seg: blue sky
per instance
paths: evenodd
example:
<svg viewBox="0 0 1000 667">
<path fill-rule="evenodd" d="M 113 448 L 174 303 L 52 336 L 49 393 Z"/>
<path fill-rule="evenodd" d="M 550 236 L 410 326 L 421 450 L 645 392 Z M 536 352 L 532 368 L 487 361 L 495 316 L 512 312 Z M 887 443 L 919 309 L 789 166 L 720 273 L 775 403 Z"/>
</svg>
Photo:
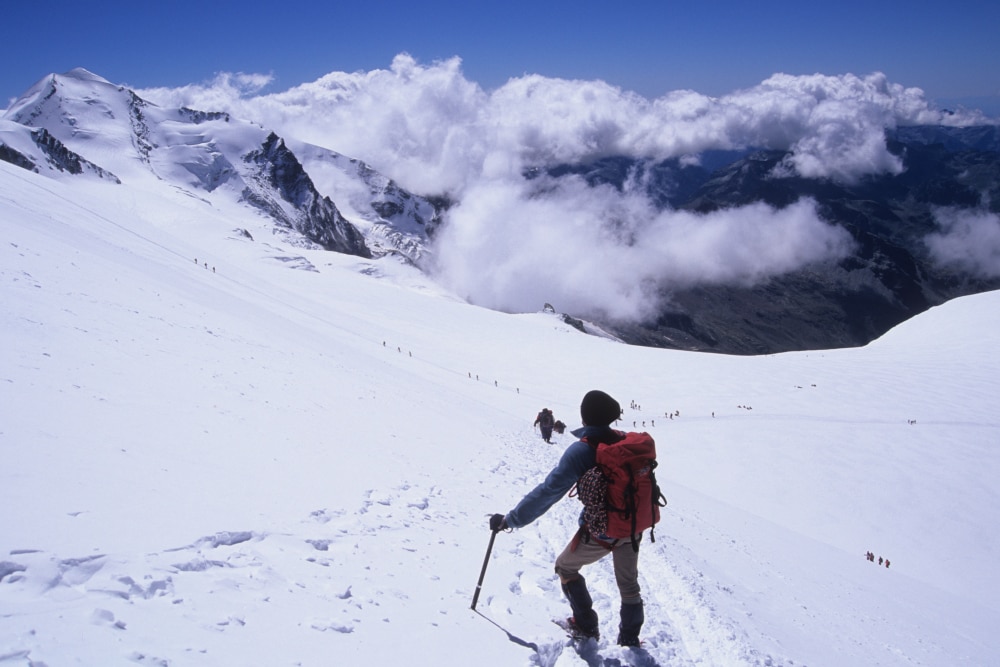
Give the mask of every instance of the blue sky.
<svg viewBox="0 0 1000 667">
<path fill-rule="evenodd" d="M 489 91 L 525 73 L 572 79 L 599 79 L 652 99 L 681 88 L 715 96 L 752 86 L 774 73 L 802 74 L 885 73 L 892 82 L 921 89 L 933 100 L 1000 97 L 1000 4 L 995 1 L 907 2 L 716 1 L 712 2 L 634 1 L 555 1 L 455 2 L 448 0 L 323 2 L 296 0 L 256 3 L 215 0 L 177 0 L 155 3 L 113 0 L 97 2 L 42 0 L 10 3 L 0 11 L 5 28 L 0 45 L 0 105 L 17 96 L 46 74 L 82 66 L 113 82 L 143 88 L 207 82 L 219 72 L 265 73 L 275 77 L 268 91 L 280 91 L 331 72 L 387 69 L 396 53 L 407 52 L 425 64 L 459 55 L 465 76 Z"/>
</svg>

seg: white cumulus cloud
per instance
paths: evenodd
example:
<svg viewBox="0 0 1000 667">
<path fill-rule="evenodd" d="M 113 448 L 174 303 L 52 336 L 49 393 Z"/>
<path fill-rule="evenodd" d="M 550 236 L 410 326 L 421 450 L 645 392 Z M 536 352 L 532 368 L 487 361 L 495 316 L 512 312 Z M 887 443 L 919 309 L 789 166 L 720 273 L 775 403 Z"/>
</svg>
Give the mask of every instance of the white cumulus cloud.
<svg viewBox="0 0 1000 667">
<path fill-rule="evenodd" d="M 982 278 L 1000 278 L 1000 216 L 985 210 L 973 210 L 949 208 L 943 208 L 936 211 L 935 218 L 941 231 L 928 235 L 924 240 L 933 259 L 940 267 L 958 270 Z"/>
<path fill-rule="evenodd" d="M 515 78 L 490 93 L 463 76 L 459 57 L 424 65 L 401 53 L 387 70 L 336 72 L 279 93 L 255 94 L 272 81 L 269 75 L 221 74 L 208 84 L 139 91 L 140 95 L 164 105 L 228 111 L 290 135 L 364 160 L 410 189 L 424 193 L 459 192 L 485 178 L 518 173 L 526 165 L 579 161 L 617 154 L 657 158 L 677 157 L 707 150 L 755 147 L 792 151 L 786 167 L 806 176 L 852 180 L 869 173 L 897 172 L 902 166 L 885 148 L 884 130 L 900 125 L 933 123 L 956 124 L 983 122 L 981 115 L 949 114 L 930 108 L 921 90 L 890 83 L 883 74 L 792 76 L 778 73 L 754 87 L 716 98 L 689 91 L 675 91 L 653 101 L 601 81 L 567 80 L 531 75 Z"/>
<path fill-rule="evenodd" d="M 778 210 L 762 203 L 708 214 L 655 210 L 641 194 L 604 187 L 591 188 L 578 178 L 566 178 L 545 188 L 536 183 L 530 188 L 510 181 L 480 184 L 468 190 L 438 238 L 438 274 L 450 286 L 476 304 L 511 312 L 536 311 L 546 302 L 578 315 L 640 321 L 659 312 L 673 291 L 705 283 L 751 285 L 814 263 L 840 259 L 850 251 L 853 242 L 846 230 L 821 221 L 811 199 Z"/>
<path fill-rule="evenodd" d="M 479 304 L 508 311 L 536 310 L 547 301 L 568 312 L 635 320 L 654 313 L 670 290 L 702 283 L 751 284 L 819 262 L 842 258 L 852 245 L 847 232 L 820 219 L 811 200 L 777 210 L 761 204 L 704 215 L 657 209 L 637 188 L 590 187 L 576 178 L 524 180 L 524 168 L 587 161 L 618 155 L 652 159 L 681 158 L 687 164 L 709 149 L 765 148 L 789 152 L 774 176 L 790 174 L 852 182 L 868 174 L 899 173 L 904 166 L 886 147 L 885 130 L 912 124 L 971 124 L 983 121 L 982 115 L 945 113 L 930 107 L 921 90 L 892 83 L 882 73 L 797 76 L 776 74 L 756 86 L 716 98 L 683 89 L 652 100 L 600 81 L 568 80 L 525 74 L 490 92 L 464 77 L 459 57 L 424 65 L 402 53 L 384 70 L 332 73 L 282 92 L 265 93 L 270 76 L 220 75 L 209 84 L 138 92 L 159 104 L 229 112 L 289 135 L 363 160 L 418 194 L 449 194 L 455 202 L 437 239 L 437 271 L 455 290 Z M 950 244 L 960 243 L 961 230 L 954 229 L 934 243 L 944 258 Z"/>
</svg>

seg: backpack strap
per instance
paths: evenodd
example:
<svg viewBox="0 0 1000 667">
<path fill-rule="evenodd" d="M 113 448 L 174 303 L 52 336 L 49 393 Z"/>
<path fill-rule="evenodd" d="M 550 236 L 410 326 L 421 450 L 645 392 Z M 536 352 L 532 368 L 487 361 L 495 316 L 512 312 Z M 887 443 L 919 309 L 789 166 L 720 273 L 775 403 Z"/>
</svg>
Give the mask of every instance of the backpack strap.
<svg viewBox="0 0 1000 667">
<path fill-rule="evenodd" d="M 658 464 L 655 459 L 651 461 L 651 466 L 649 474 L 652 486 L 650 495 L 651 501 L 651 508 L 652 516 L 655 516 L 659 507 L 667 507 L 667 501 L 658 484 L 655 477 L 654 471 Z M 650 529 L 651 542 L 655 542 L 655 522 Z"/>
<path fill-rule="evenodd" d="M 626 499 L 626 509 L 625 518 L 631 518 L 631 523 L 630 538 L 633 551 L 637 553 L 639 550 L 639 543 L 636 537 L 637 521 L 638 508 L 635 507 L 635 501 L 636 489 L 634 473 L 631 465 L 626 464 L 626 468 L 629 475 L 629 483 L 626 489 L 625 495 Z"/>
</svg>

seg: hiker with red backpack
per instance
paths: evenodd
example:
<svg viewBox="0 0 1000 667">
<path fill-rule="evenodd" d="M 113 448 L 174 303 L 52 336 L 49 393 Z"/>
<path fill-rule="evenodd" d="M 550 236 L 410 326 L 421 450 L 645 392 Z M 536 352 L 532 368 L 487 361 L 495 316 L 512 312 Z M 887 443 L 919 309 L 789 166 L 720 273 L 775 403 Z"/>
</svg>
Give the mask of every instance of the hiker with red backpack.
<svg viewBox="0 0 1000 667">
<path fill-rule="evenodd" d="M 581 403 L 582 428 L 571 432 L 579 439 L 567 448 L 555 468 L 507 514 L 493 514 L 489 526 L 494 532 L 526 526 L 541 516 L 588 475 L 599 489 L 600 501 L 585 497 L 584 489 L 580 487 L 581 500 L 587 500 L 580 518 L 580 528 L 555 562 L 555 569 L 574 615 L 569 620 L 571 634 L 580 638 L 599 638 L 598 617 L 580 569 L 611 554 L 621 602 L 618 645 L 638 647 L 640 630 L 644 622 L 644 612 L 638 579 L 638 551 L 643 532 L 658 521 L 661 496 L 652 471 L 655 466 L 655 447 L 649 434 L 623 433 L 609 426 L 622 415 L 618 402 L 606 393 L 595 390 L 587 393 Z"/>
</svg>

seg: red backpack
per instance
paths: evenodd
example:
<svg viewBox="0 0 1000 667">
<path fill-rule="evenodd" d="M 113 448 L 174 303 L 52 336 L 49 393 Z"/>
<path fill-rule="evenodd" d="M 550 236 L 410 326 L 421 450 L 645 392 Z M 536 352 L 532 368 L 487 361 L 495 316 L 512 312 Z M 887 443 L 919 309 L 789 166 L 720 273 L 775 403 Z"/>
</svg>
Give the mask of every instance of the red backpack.
<svg viewBox="0 0 1000 667">
<path fill-rule="evenodd" d="M 634 550 L 638 551 L 637 535 L 646 529 L 652 529 L 660 518 L 659 508 L 667 505 L 656 481 L 654 471 L 657 465 L 654 439 L 647 433 L 626 433 L 615 431 L 621 438 L 613 443 L 597 443 L 596 448 L 597 465 L 585 473 L 578 482 L 575 493 L 584 504 L 584 518 L 591 533 L 595 536 L 603 535 L 615 539 L 631 539 Z M 655 542 L 655 534 L 651 531 L 651 541 Z"/>
</svg>

